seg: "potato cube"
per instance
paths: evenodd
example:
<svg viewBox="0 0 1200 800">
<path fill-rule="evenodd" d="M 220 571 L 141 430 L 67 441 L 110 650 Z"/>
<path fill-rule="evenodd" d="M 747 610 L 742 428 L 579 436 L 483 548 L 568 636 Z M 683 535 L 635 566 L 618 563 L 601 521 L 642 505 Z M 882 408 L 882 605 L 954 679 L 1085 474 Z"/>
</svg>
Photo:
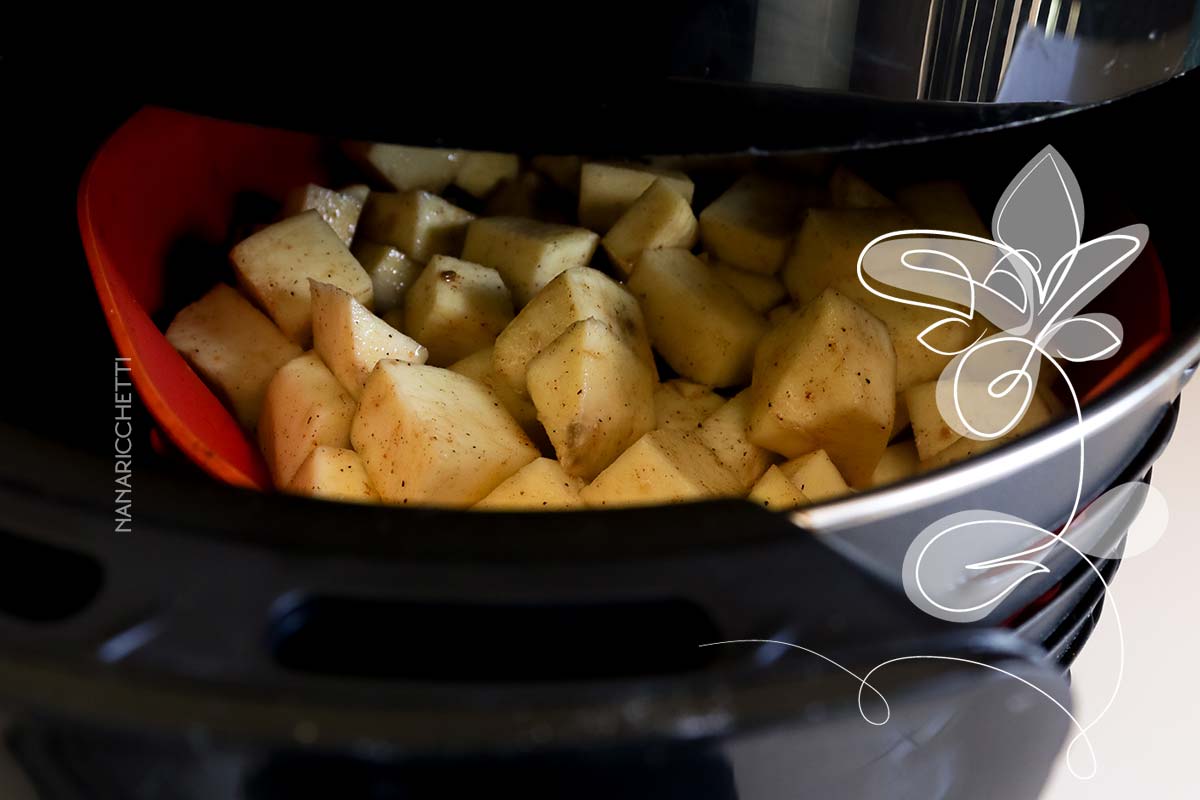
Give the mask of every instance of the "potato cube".
<svg viewBox="0 0 1200 800">
<path fill-rule="evenodd" d="M 653 397 L 654 378 L 636 352 L 604 322 L 591 318 L 573 324 L 530 362 L 527 377 L 529 394 L 563 468 L 569 474 L 590 480 L 606 467 L 623 451 L 645 433 L 654 428 L 655 420 Z"/>
<path fill-rule="evenodd" d="M 371 277 L 373 289 L 374 309 L 377 314 L 383 315 L 395 308 L 400 307 L 405 293 L 420 273 L 421 265 L 394 246 L 372 242 L 361 239 L 355 242 L 350 250 Z"/>
<path fill-rule="evenodd" d="M 962 436 L 955 442 L 920 462 L 920 468 L 923 472 L 943 467 L 986 452 L 1014 441 L 1044 425 L 1053 419 L 1053 414 L 1042 392 L 1035 392 L 1022 419 L 1004 436 L 988 440 L 978 440 Z"/>
<path fill-rule="evenodd" d="M 748 495 L 749 500 L 773 511 L 783 511 L 810 504 L 811 500 L 782 472 L 778 466 L 772 465 L 755 484 Z"/>
<path fill-rule="evenodd" d="M 954 181 L 932 181 L 911 185 L 896 192 L 897 202 L 916 219 L 922 227 L 967 234 L 990 239 L 990 233 L 971 202 L 963 185 Z"/>
<path fill-rule="evenodd" d="M 290 191 L 285 200 L 279 216 L 285 218 L 298 214 L 310 209 L 315 209 L 347 246 L 351 245 L 357 223 L 363 207 L 363 201 L 349 195 L 340 193 L 315 184 L 307 184 Z"/>
<path fill-rule="evenodd" d="M 337 380 L 354 399 L 359 397 L 370 373 L 381 359 L 398 359 L 411 363 L 424 364 L 429 356 L 426 348 L 377 317 L 347 293 L 333 285 L 312 281 L 312 292 L 315 349 Z"/>
<path fill-rule="evenodd" d="M 688 202 L 664 180 L 656 179 L 613 225 L 601 241 L 613 262 L 625 276 L 629 275 L 638 256 L 645 250 L 675 247 L 689 249 L 695 244 L 697 233 L 697 222 Z"/>
<path fill-rule="evenodd" d="M 370 188 L 365 184 L 359 183 L 345 186 L 338 190 L 338 193 L 346 196 L 358 201 L 361 211 L 361 206 L 364 205 L 370 193 Z"/>
<path fill-rule="evenodd" d="M 454 184 L 476 198 L 483 198 L 492 193 L 501 182 L 515 178 L 519 171 L 520 163 L 516 154 L 495 152 L 471 151 L 463 153 L 460 168 L 454 180 Z"/>
<path fill-rule="evenodd" d="M 517 307 L 522 307 L 558 275 L 568 269 L 588 265 L 596 248 L 599 237 L 585 229 L 515 217 L 491 217 L 476 220 L 469 225 L 462 258 L 497 270 L 511 290 Z"/>
<path fill-rule="evenodd" d="M 580 175 L 578 217 L 581 226 L 602 233 L 607 232 L 625 212 L 650 186 L 657 178 L 669 184 L 690 205 L 694 192 L 694 184 L 684 173 L 635 165 L 610 164 L 591 162 L 582 165 Z"/>
<path fill-rule="evenodd" d="M 514 392 L 503 379 L 496 374 L 493 368 L 493 348 L 488 346 L 450 365 L 448 369 L 482 383 L 494 393 L 505 408 L 531 439 L 541 449 L 548 450 L 551 446 L 543 428 L 537 417 L 536 408 L 528 397 Z"/>
<path fill-rule="evenodd" d="M 748 489 L 759 479 L 776 458 L 773 453 L 751 442 L 747 432 L 751 400 L 748 390 L 744 390 L 703 421 L 698 430 L 699 439 L 715 452 L 718 458 L 738 479 L 741 485 Z"/>
<path fill-rule="evenodd" d="M 902 395 L 905 407 L 911 420 L 915 444 L 920 460 L 928 460 L 963 437 L 945 422 L 938 407 L 936 398 L 938 381 L 934 380 L 909 387 Z"/>
<path fill-rule="evenodd" d="M 871 486 L 875 487 L 887 485 L 917 474 L 920 462 L 914 442 L 910 441 L 903 441 L 889 446 L 877 465 L 871 480 Z"/>
<path fill-rule="evenodd" d="M 747 271 L 769 275 L 777 273 L 784 262 L 801 207 L 802 194 L 792 185 L 753 174 L 744 176 L 702 211 L 699 217 L 700 238 L 706 250 L 720 260 Z"/>
<path fill-rule="evenodd" d="M 896 209 L 814 209 L 807 211 L 782 271 L 783 281 L 793 299 L 801 305 L 809 302 L 830 285 L 842 289 L 842 283 L 858 283 L 857 262 L 862 249 L 878 236 L 895 231 L 915 228 L 915 221 L 905 213 Z"/>
<path fill-rule="evenodd" d="M 353 450 L 335 447 L 317 446 L 296 472 L 288 490 L 293 493 L 330 500 L 349 502 L 379 502 L 379 496 L 372 486 L 361 458 Z"/>
<path fill-rule="evenodd" d="M 819 450 L 795 458 L 779 466 L 780 471 L 791 480 L 802 493 L 814 502 L 844 495 L 851 491 L 841 474 L 824 450 Z"/>
<path fill-rule="evenodd" d="M 302 353 L 301 349 L 281 333 L 271 321 L 235 290 L 220 283 L 200 299 L 181 310 L 169 326 L 166 335 L 168 341 L 232 411 L 244 428 L 254 430 L 268 384 L 279 368 Z"/>
<path fill-rule="evenodd" d="M 738 293 L 749 307 L 760 314 L 776 308 L 787 299 L 787 292 L 781 281 L 777 277 L 749 272 L 731 266 L 716 260 L 710 263 L 715 274 Z"/>
<path fill-rule="evenodd" d="M 641 303 L 652 343 L 667 362 L 681 375 L 696 382 L 718 387 L 745 383 L 749 380 L 755 348 L 767 329 L 766 322 L 704 264 L 687 250 L 671 248 L 642 252 L 628 283 L 629 288 Z"/>
<path fill-rule="evenodd" d="M 351 441 L 364 462 L 373 486 L 385 501 L 458 507 L 472 506 L 540 453 L 488 388 L 472 379 L 441 368 L 381 360 L 369 378 L 351 427 Z"/>
<path fill-rule="evenodd" d="M 536 155 L 531 160 L 531 166 L 540 173 L 548 178 L 560 187 L 570 192 L 574 195 L 578 195 L 580 187 L 580 175 L 582 167 L 582 158 L 577 155 Z"/>
<path fill-rule="evenodd" d="M 615 507 L 660 504 L 742 496 L 744 492 L 737 479 L 695 435 L 669 430 L 657 430 L 646 434 L 624 452 L 587 486 L 579 494 L 586 505 Z"/>
<path fill-rule="evenodd" d="M 441 192 L 453 181 L 461 166 L 462 155 L 459 151 L 378 143 L 350 142 L 344 148 L 349 156 L 369 171 L 386 182 L 398 191 L 421 189 L 433 192 Z"/>
<path fill-rule="evenodd" d="M 396 246 L 411 258 L 423 263 L 438 254 L 456 256 L 461 251 L 468 223 L 475 219 L 474 215 L 429 192 L 416 190 L 402 193 L 373 193 L 366 204 L 359 225 L 361 235 L 371 240 Z"/>
<path fill-rule="evenodd" d="M 791 458 L 818 449 L 825 449 L 852 486 L 866 486 L 889 440 L 894 417 L 895 395 L 895 356 L 884 324 L 838 292 L 829 290 L 768 333 L 757 353 L 751 390 L 750 441 Z"/>
<path fill-rule="evenodd" d="M 843 166 L 837 166 L 830 177 L 830 203 L 836 208 L 887 208 L 895 204 L 861 177 Z"/>
<path fill-rule="evenodd" d="M 539 458 L 529 463 L 499 485 L 473 508 L 475 509 L 502 510 L 556 510 L 581 507 L 583 503 L 578 494 L 584 485 L 583 481 L 566 473 L 558 462 L 549 458 Z"/>
<path fill-rule="evenodd" d="M 528 303 L 496 339 L 494 354 L 494 366 L 497 374 L 505 380 L 512 390 L 522 395 L 527 395 L 526 371 L 531 360 L 575 322 L 589 318 L 594 318 L 609 325 L 651 368 L 654 362 L 641 310 L 636 300 L 625 288 L 597 270 L 585 267 L 576 267 L 561 273 Z"/>
<path fill-rule="evenodd" d="M 857 273 L 857 260 L 862 249 L 874 238 L 885 233 L 911 228 L 917 223 L 901 211 L 884 209 L 829 210 L 813 209 L 808 214 L 797 236 L 795 245 L 784 268 L 783 277 L 791 295 L 800 304 L 806 303 L 826 288 L 835 288 L 883 322 L 888 329 L 897 360 L 896 374 L 897 390 L 902 391 L 915 384 L 937 378 L 951 358 L 928 350 L 917 338 L 922 331 L 947 316 L 944 312 L 915 307 L 874 295 L 860 283 Z M 982 321 L 968 325 L 949 325 L 932 332 L 928 339 L 939 351 L 952 352 L 967 346 L 980 335 Z"/>
<path fill-rule="evenodd" d="M 654 392 L 654 400 L 656 428 L 685 431 L 695 431 L 703 420 L 726 403 L 725 399 L 705 386 L 681 379 L 676 379 L 659 384 Z"/>
<path fill-rule="evenodd" d="M 342 448 L 350 446 L 350 425 L 357 405 L 315 352 L 310 351 L 290 361 L 280 368 L 268 386 L 258 427 L 258 440 L 276 485 L 282 489 L 290 484 L 295 473 L 315 447 L 323 445 Z"/>
<path fill-rule="evenodd" d="M 445 366 L 492 344 L 496 337 L 514 317 L 510 293 L 497 271 L 466 261 L 440 255 L 433 258 L 405 296 L 405 319 L 408 332 L 428 348 L 430 364 Z"/>
<path fill-rule="evenodd" d="M 255 303 L 266 311 L 283 333 L 296 343 L 305 346 L 312 340 L 312 317 L 309 280 L 313 279 L 333 284 L 348 292 L 361 303 L 370 307 L 373 295 L 372 280 L 338 236 L 315 210 L 310 210 L 266 227 L 236 245 L 230 253 L 240 284 Z"/>
</svg>

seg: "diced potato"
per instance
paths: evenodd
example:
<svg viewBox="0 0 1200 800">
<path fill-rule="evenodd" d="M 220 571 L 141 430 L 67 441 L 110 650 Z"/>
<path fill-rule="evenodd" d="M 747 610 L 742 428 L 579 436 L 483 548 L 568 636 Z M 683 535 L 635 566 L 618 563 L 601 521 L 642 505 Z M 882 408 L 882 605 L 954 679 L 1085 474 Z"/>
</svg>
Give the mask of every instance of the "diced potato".
<svg viewBox="0 0 1200 800">
<path fill-rule="evenodd" d="M 695 244 L 697 233 L 697 222 L 689 204 L 672 186 L 662 179 L 656 179 L 611 227 L 601 242 L 613 262 L 625 276 L 629 275 L 638 256 L 645 250 L 675 247 L 689 249 Z"/>
<path fill-rule="evenodd" d="M 919 470 L 920 462 L 914 442 L 910 441 L 903 441 L 889 446 L 885 451 L 883 456 L 877 465 L 871 481 L 871 486 L 876 487 L 893 483 L 916 474 Z"/>
<path fill-rule="evenodd" d="M 291 341 L 263 314 L 235 290 L 220 283 L 200 299 L 181 310 L 168 327 L 166 338 L 232 411 L 243 427 L 253 430 L 258 420 L 267 386 L 278 369 L 302 353 L 301 348 Z"/>
<path fill-rule="evenodd" d="M 755 484 L 748 495 L 749 500 L 773 511 L 783 511 L 810 504 L 811 500 L 782 472 L 778 466 L 772 465 Z"/>
<path fill-rule="evenodd" d="M 747 430 L 749 422 L 750 398 L 748 390 L 744 390 L 703 421 L 698 430 L 699 439 L 712 450 L 718 458 L 737 478 L 742 486 L 747 489 L 753 485 L 776 459 L 773 453 L 749 441 Z"/>
<path fill-rule="evenodd" d="M 627 284 L 641 303 L 652 342 L 664 359 L 681 375 L 696 382 L 719 387 L 746 383 L 750 376 L 755 348 L 767 329 L 766 322 L 704 264 L 687 250 L 671 248 L 643 252 Z"/>
<path fill-rule="evenodd" d="M 429 355 L 425 347 L 392 327 L 368 310 L 347 293 L 333 285 L 312 281 L 311 287 L 314 321 L 314 348 L 337 380 L 354 399 L 359 398 L 369 375 L 381 359 L 398 359 L 409 363 L 424 364 Z"/>
<path fill-rule="evenodd" d="M 615 507 L 669 503 L 742 496 L 744 492 L 737 479 L 695 435 L 666 430 L 657 430 L 646 434 L 623 453 L 587 486 L 579 494 L 587 505 Z"/>
<path fill-rule="evenodd" d="M 591 480 L 629 446 L 656 425 L 653 396 L 654 378 L 637 353 L 604 322 L 590 318 L 573 324 L 530 362 L 528 369 L 528 391 L 560 463 L 568 474 Z"/>
<path fill-rule="evenodd" d="M 796 487 L 813 502 L 829 499 L 844 495 L 851 491 L 842 475 L 824 450 L 818 450 L 790 460 L 779 466 L 780 471 L 791 480 Z"/>
<path fill-rule="evenodd" d="M 961 437 L 957 441 L 919 463 L 921 471 L 927 471 L 952 464 L 983 453 L 1014 441 L 1041 427 L 1053 419 L 1053 414 L 1042 392 L 1035 392 L 1023 418 L 1018 422 L 1008 434 L 998 438 L 984 441 Z"/>
<path fill-rule="evenodd" d="M 895 231 L 915 228 L 915 221 L 899 209 L 824 209 L 814 208 L 807 211 L 782 271 L 782 278 L 793 299 L 801 305 L 809 302 L 830 285 L 841 289 L 852 280 L 857 285 L 857 262 L 862 249 L 878 236 Z"/>
<path fill-rule="evenodd" d="M 681 379 L 676 379 L 659 384 L 654 392 L 654 400 L 656 428 L 685 431 L 695 431 L 703 420 L 726 403 L 725 399 L 705 386 Z"/>
<path fill-rule="evenodd" d="M 445 369 L 388 360 L 381 361 L 369 378 L 351 428 L 351 441 L 364 463 L 373 486 L 386 502 L 466 507 L 476 503 L 540 453 L 487 387 L 471 379 Z"/>
<path fill-rule="evenodd" d="M 514 319 L 496 339 L 494 354 L 494 366 L 498 375 L 504 379 L 512 390 L 522 395 L 527 395 L 526 371 L 531 360 L 575 322 L 592 317 L 609 325 L 652 368 L 654 362 L 641 310 L 636 300 L 625 288 L 597 270 L 585 267 L 576 267 L 563 272 L 547 285 Z"/>
<path fill-rule="evenodd" d="M 898 392 L 896 399 L 895 409 L 892 428 L 889 439 L 894 440 L 898 436 L 905 432 L 911 425 L 911 420 L 904 392 Z"/>
<path fill-rule="evenodd" d="M 835 208 L 885 208 L 895 205 L 889 199 L 861 177 L 843 166 L 837 166 L 830 177 L 830 201 Z"/>
<path fill-rule="evenodd" d="M 833 287 L 878 318 L 887 326 L 897 360 L 896 375 L 898 392 L 912 385 L 937 378 L 951 358 L 928 350 L 917 338 L 922 331 L 947 316 L 944 312 L 911 306 L 874 295 L 860 283 L 857 273 L 857 260 L 862 249 L 874 238 L 885 233 L 912 228 L 916 223 L 902 211 L 887 209 L 865 209 L 843 210 L 814 209 L 809 211 L 783 272 L 784 281 L 796 302 L 806 303 L 826 288 Z M 982 321 L 967 325 L 949 325 L 932 332 L 927 339 L 942 352 L 953 352 L 967 346 L 980 335 Z"/>
<path fill-rule="evenodd" d="M 373 488 L 361 459 L 353 450 L 334 447 L 320 446 L 316 447 L 296 472 L 288 490 L 293 493 L 326 499 L 347 502 L 379 502 L 379 496 Z"/>
<path fill-rule="evenodd" d="M 389 184 L 397 191 L 421 189 L 433 192 L 441 192 L 454 180 L 461 166 L 462 154 L 453 150 L 374 143 L 352 142 L 345 145 L 345 152 L 369 171 Z"/>
<path fill-rule="evenodd" d="M 897 202 L 914 217 L 923 227 L 972 235 L 990 239 L 990 232 L 973 206 L 964 187 L 956 181 L 933 181 L 908 186 L 896 191 Z"/>
<path fill-rule="evenodd" d="M 749 272 L 731 266 L 719 261 L 710 262 L 715 274 L 738 293 L 747 304 L 756 312 L 765 313 L 780 306 L 787 298 L 787 292 L 781 281 L 772 276 Z"/>
<path fill-rule="evenodd" d="M 424 264 L 437 254 L 455 256 L 461 251 L 468 224 L 475 219 L 473 214 L 452 204 L 438 196 L 421 190 L 398 193 L 373 193 L 366 204 L 359 225 L 361 235 L 371 240 L 396 246 L 410 257 Z"/>
<path fill-rule="evenodd" d="M 520 167 L 519 159 L 516 154 L 478 151 L 472 151 L 463 153 L 460 168 L 454 180 L 454 184 L 476 198 L 486 198 L 502 182 L 516 177 Z"/>
<path fill-rule="evenodd" d="M 582 165 L 580 175 L 578 218 L 581 225 L 599 233 L 605 233 L 645 191 L 657 179 L 662 179 L 669 184 L 690 204 L 694 193 L 694 184 L 684 173 L 641 166 L 590 162 Z"/>
<path fill-rule="evenodd" d="M 579 194 L 582 159 L 579 155 L 536 155 L 531 160 L 531 166 L 536 170 L 547 177 L 560 187 L 575 195 Z"/>
<path fill-rule="evenodd" d="M 915 446 L 921 460 L 928 460 L 963 437 L 945 422 L 938 407 L 936 397 L 938 381 L 935 380 L 909 387 L 902 396 L 910 418 L 914 436 Z"/>
<path fill-rule="evenodd" d="M 350 445 L 350 427 L 357 405 L 315 352 L 311 351 L 292 360 L 280 368 L 268 386 L 258 427 L 258 440 L 276 485 L 281 488 L 287 487 L 300 466 L 317 446 L 344 448 Z"/>
<path fill-rule="evenodd" d="M 750 173 L 743 177 L 702 211 L 699 217 L 700 237 L 705 249 L 721 260 L 741 269 L 761 274 L 774 275 L 784 262 L 801 206 L 802 196 L 797 188 L 789 184 Z"/>
<path fill-rule="evenodd" d="M 549 448 L 549 441 L 543 428 L 537 417 L 536 408 L 528 397 L 514 392 L 493 370 L 493 348 L 488 346 L 450 365 L 448 369 L 478 381 L 492 390 L 504 407 L 540 449 Z"/>
<path fill-rule="evenodd" d="M 837 291 L 829 290 L 767 334 L 757 352 L 751 389 L 750 440 L 767 449 L 792 457 L 823 448 L 853 486 L 866 486 L 887 444 L 893 423 L 895 400 L 895 357 L 885 326 L 877 319 Z"/>
<path fill-rule="evenodd" d="M 405 300 L 405 319 L 408 332 L 428 348 L 430 364 L 445 366 L 492 344 L 496 337 L 514 317 L 510 293 L 496 270 L 466 261 L 439 255 L 434 256 L 407 294 Z"/>
<path fill-rule="evenodd" d="M 517 307 L 524 306 L 556 276 L 568 269 L 588 265 L 599 241 L 597 235 L 582 228 L 547 223 L 516 217 L 490 217 L 476 220 L 469 225 L 462 258 L 497 270 L 511 290 Z"/>
<path fill-rule="evenodd" d="M 549 458 L 539 458 L 529 463 L 499 485 L 486 497 L 473 507 L 477 509 L 500 510 L 556 510 L 580 507 L 584 504 L 578 495 L 584 485 L 583 481 L 566 473 L 558 462 Z"/>
<path fill-rule="evenodd" d="M 405 293 L 420 273 L 421 265 L 394 246 L 372 242 L 365 239 L 356 240 L 351 249 L 353 254 L 371 277 L 373 288 L 374 309 L 378 314 L 383 315 L 395 308 L 400 307 Z"/>
<path fill-rule="evenodd" d="M 316 210 L 347 246 L 351 245 L 358 220 L 363 208 L 363 201 L 351 195 L 343 194 L 315 184 L 306 184 L 290 192 L 285 199 L 280 216 L 286 218 L 303 212 L 310 209 Z"/>
<path fill-rule="evenodd" d="M 365 184 L 358 183 L 345 186 L 338 190 L 338 193 L 357 200 L 360 206 L 364 205 L 370 193 L 369 187 Z"/>
<path fill-rule="evenodd" d="M 309 280 L 313 279 L 333 284 L 353 295 L 356 300 L 370 308 L 374 291 L 370 277 L 338 236 L 315 210 L 310 210 L 271 225 L 252 235 L 234 247 L 231 256 L 241 286 L 291 340 L 305 347 L 312 339 L 312 318 Z"/>
</svg>

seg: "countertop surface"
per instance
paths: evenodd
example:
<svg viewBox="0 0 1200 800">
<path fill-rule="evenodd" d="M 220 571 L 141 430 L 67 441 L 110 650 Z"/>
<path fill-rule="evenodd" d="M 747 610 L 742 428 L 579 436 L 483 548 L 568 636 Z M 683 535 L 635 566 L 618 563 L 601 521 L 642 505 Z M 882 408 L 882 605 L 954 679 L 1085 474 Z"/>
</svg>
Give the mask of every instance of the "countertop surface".
<svg viewBox="0 0 1200 800">
<path fill-rule="evenodd" d="M 1197 766 L 1197 732 L 1200 727 L 1200 697 L 1193 673 L 1200 658 L 1200 627 L 1195 618 L 1200 609 L 1200 587 L 1195 568 L 1200 561 L 1200 383 L 1194 383 L 1184 392 L 1178 424 L 1167 450 L 1154 467 L 1152 483 L 1165 496 L 1169 518 L 1163 537 L 1148 551 L 1123 561 L 1095 633 L 1072 668 L 1075 714 L 1084 726 L 1093 721 L 1111 696 L 1116 682 L 1120 638 L 1111 605 L 1118 606 L 1125 647 L 1125 668 L 1116 697 L 1106 714 L 1088 731 L 1098 762 L 1096 777 L 1081 782 L 1068 771 L 1062 753 L 1041 800 L 1104 800 L 1108 798 L 1189 798 L 1200 796 L 1200 770 Z M 1080 770 L 1087 767 L 1086 753 L 1081 749 L 1075 762 Z"/>
</svg>

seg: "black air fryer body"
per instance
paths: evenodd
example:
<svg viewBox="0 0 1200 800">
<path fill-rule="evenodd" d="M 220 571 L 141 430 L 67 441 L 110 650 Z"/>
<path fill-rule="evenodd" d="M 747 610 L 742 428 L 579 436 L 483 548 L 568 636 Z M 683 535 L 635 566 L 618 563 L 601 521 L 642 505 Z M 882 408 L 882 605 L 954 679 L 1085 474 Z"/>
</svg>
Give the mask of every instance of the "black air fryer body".
<svg viewBox="0 0 1200 800">
<path fill-rule="evenodd" d="M 1067 113 L 1041 106 L 922 105 L 772 88 L 688 82 L 615 82 L 589 96 L 560 98 L 551 116 L 529 96 L 487 95 L 470 108 L 429 90 L 422 113 L 399 120 L 377 112 L 370 84 L 301 103 L 287 87 L 268 105 L 254 80 L 219 86 L 159 74 L 118 92 L 82 92 L 40 84 L 17 67 L 15 109 L 40 125 L 6 130 L 5 160 L 26 192 L 6 219 L 31 220 L 18 237 L 39 266 L 15 287 L 10 373 L 21 385 L 4 393 L 0 479 L 0 699 L 9 757 L 45 798 L 149 798 L 440 797 L 482 792 L 577 798 L 1034 797 L 1068 733 L 1068 719 L 1048 700 L 982 662 L 1028 680 L 1069 706 L 1067 668 L 1097 621 L 1104 593 L 1085 563 L 1017 617 L 968 626 L 940 622 L 918 611 L 900 591 L 781 518 L 725 503 L 577 516 L 570 529 L 537 515 L 408 514 L 402 530 L 375 509 L 345 507 L 225 488 L 151 445 L 153 421 L 140 409 L 135 418 L 135 531 L 112 532 L 113 348 L 87 277 L 73 210 L 79 174 L 102 139 L 144 102 L 334 134 L 527 152 L 578 150 L 606 154 L 838 148 L 865 164 L 975 159 L 986 175 L 989 152 L 1033 153 L 1053 141 L 1084 180 L 1103 181 L 1149 224 L 1168 275 L 1178 336 L 1196 334 L 1188 209 L 1162 188 L 1200 180 L 1188 133 L 1171 121 L 1198 97 L 1195 73 L 1110 104 Z M 1169 413 L 1116 482 L 1146 478 L 1174 423 Z M 885 663 L 869 680 L 886 703 L 855 679 Z M 1104 559 L 1095 566 L 1111 578 L 1118 562 Z M 716 123 L 696 125 L 695 107 Z"/>
</svg>

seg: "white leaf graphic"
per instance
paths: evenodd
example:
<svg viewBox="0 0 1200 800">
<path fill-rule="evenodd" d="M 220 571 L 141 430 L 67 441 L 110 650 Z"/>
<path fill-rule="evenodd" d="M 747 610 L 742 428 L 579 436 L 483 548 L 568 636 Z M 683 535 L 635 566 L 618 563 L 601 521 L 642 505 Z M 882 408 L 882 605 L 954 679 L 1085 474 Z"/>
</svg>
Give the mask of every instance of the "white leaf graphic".
<svg viewBox="0 0 1200 800">
<path fill-rule="evenodd" d="M 1105 359 L 1115 354 L 1121 346 L 1123 330 L 1120 322 L 1115 317 L 1105 314 L 1087 314 L 1071 318 L 1057 323 L 1044 334 L 1042 346 L 1050 355 L 1073 362 L 1084 362 Z"/>
<path fill-rule="evenodd" d="M 1075 315 L 1097 296 L 1129 267 L 1148 241 L 1148 227 L 1143 224 L 1135 224 L 1079 245 L 1072 254 L 1062 257 L 1054 267 L 1045 283 L 1045 299 L 1039 315 L 1039 327 L 1046 328 L 1058 321 Z"/>
<path fill-rule="evenodd" d="M 1025 166 L 1008 186 L 997 205 L 992 222 L 993 235 L 997 241 L 1026 253 L 1043 287 L 1050 268 L 1074 251 L 1081 240 L 1084 222 L 1084 208 L 1081 191 L 1073 172 L 1055 148 L 1048 146 Z"/>
<path fill-rule="evenodd" d="M 970 622 L 984 618 L 1006 597 L 1026 581 L 1048 573 L 1048 569 L 1032 557 L 1052 544 L 1051 536 L 1040 528 L 1015 516 L 992 511 L 972 510 L 948 515 L 923 530 L 907 551 L 902 574 L 906 593 L 917 606 L 938 618 L 959 622 Z"/>
</svg>

